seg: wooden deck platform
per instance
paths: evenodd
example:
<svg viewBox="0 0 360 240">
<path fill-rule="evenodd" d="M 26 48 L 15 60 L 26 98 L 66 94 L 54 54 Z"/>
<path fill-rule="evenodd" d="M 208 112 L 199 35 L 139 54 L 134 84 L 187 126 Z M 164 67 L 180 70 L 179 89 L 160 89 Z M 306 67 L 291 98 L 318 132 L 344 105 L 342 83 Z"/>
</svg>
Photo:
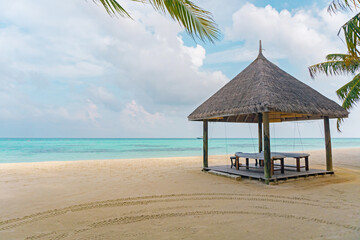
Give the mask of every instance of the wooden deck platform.
<svg viewBox="0 0 360 240">
<path fill-rule="evenodd" d="M 263 181 L 265 181 L 263 169 L 262 167 L 258 167 L 258 169 L 254 168 L 254 167 L 248 170 L 246 168 L 242 167 L 238 170 L 234 168 L 230 168 L 230 166 L 228 165 L 223 165 L 219 166 L 214 166 L 208 167 L 203 170 L 208 171 L 212 170 L 216 172 L 226 173 L 228 174 L 240 176 L 246 178 L 255 179 Z M 275 171 L 274 174 L 270 180 L 272 182 L 294 178 L 321 175 L 330 174 L 334 174 L 334 172 L 333 171 L 329 171 L 316 169 L 310 169 L 306 172 L 303 168 L 300 172 L 295 171 L 297 170 L 285 168 L 285 173 L 281 175 L 280 171 Z"/>
</svg>

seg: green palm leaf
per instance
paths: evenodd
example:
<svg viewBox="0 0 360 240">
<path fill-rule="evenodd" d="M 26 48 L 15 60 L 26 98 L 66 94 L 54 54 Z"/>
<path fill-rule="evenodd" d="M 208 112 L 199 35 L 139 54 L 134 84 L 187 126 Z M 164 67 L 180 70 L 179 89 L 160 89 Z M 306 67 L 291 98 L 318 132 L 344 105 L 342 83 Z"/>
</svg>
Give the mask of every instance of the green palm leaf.
<svg viewBox="0 0 360 240">
<path fill-rule="evenodd" d="M 360 33 L 360 13 L 358 13 L 341 27 L 338 33 L 338 36 L 342 30 L 343 30 L 346 43 L 349 53 L 359 55 L 360 53 L 357 47 L 359 45 Z M 355 11 L 360 9 L 360 0 L 333 0 L 329 6 L 327 10 L 331 13 L 336 13 L 336 12 L 341 10 L 346 11 L 346 10 Z"/>
<path fill-rule="evenodd" d="M 349 53 L 359 55 L 360 53 L 357 47 L 360 43 L 359 38 L 360 40 L 360 13 L 358 13 L 352 18 L 342 26 L 338 34 L 339 35 L 341 30 L 343 30 L 345 39 Z"/>
<path fill-rule="evenodd" d="M 131 17 L 127 11 L 115 0 L 93 0 L 93 2 L 100 2 L 103 6 L 109 15 L 112 16 L 120 15 L 122 17 L 127 17 L 131 18 Z"/>
<path fill-rule="evenodd" d="M 345 54 L 330 54 L 325 57 L 328 61 L 313 65 L 308 68 L 311 77 L 314 78 L 316 74 L 321 73 L 325 73 L 326 75 L 330 75 L 351 74 L 355 74 L 360 68 L 360 58 L 355 55 Z"/>
<path fill-rule="evenodd" d="M 336 91 L 337 94 L 339 98 L 343 100 L 343 102 L 342 107 L 347 110 L 351 109 L 360 99 L 360 74 L 357 74 L 350 82 L 346 84 Z M 341 123 L 345 120 L 342 118 L 338 118 L 337 123 L 337 128 L 341 133 L 340 128 Z"/>
<path fill-rule="evenodd" d="M 320 63 L 309 67 L 309 71 L 312 78 L 318 73 L 321 72 L 327 75 L 348 74 L 356 74 L 359 70 L 360 61 L 359 60 L 360 52 L 357 47 L 360 45 L 360 13 L 358 13 L 342 26 L 338 33 L 338 36 L 342 30 L 343 32 L 349 54 L 330 54 L 326 56 L 327 62 Z M 338 96 L 343 102 L 342 107 L 347 110 L 356 105 L 360 98 L 360 74 L 357 74 L 351 81 L 336 91 Z M 327 9 L 331 13 L 335 13 L 338 11 L 343 10 L 358 11 L 360 4 L 360 0 L 333 0 Z M 337 122 L 337 127 L 340 132 L 340 126 L 343 121 L 340 117 Z"/>
<path fill-rule="evenodd" d="M 329 12 L 331 12 L 335 13 L 340 10 L 349 10 L 353 11 L 357 9 L 359 7 L 356 5 L 360 3 L 360 0 L 333 0 L 329 6 L 328 9 Z"/>
<path fill-rule="evenodd" d="M 346 84 L 336 91 L 337 94 L 340 99 L 344 101 L 342 105 L 344 109 L 348 110 L 354 106 L 360 98 L 360 74 L 357 74 L 350 82 Z"/>
<path fill-rule="evenodd" d="M 330 54 L 325 57 L 328 61 L 310 66 L 308 69 L 312 78 L 314 78 L 316 74 L 320 73 L 324 73 L 327 75 L 352 74 L 354 74 L 360 70 L 360 59 L 357 55 L 349 54 Z M 360 99 L 360 74 L 357 74 L 353 79 L 353 80 L 346 84 L 342 87 L 336 91 L 338 96 L 343 102 L 342 107 L 347 110 L 354 106 Z M 337 128 L 340 132 L 340 126 L 344 119 L 340 118 L 337 121 Z"/>
<path fill-rule="evenodd" d="M 324 73 L 327 75 L 338 75 L 343 73 L 347 73 L 344 61 L 326 61 L 328 62 L 324 62 L 317 64 L 313 65 L 308 68 L 309 70 L 310 75 L 313 79 L 318 73 Z"/>
<path fill-rule="evenodd" d="M 351 58 L 352 56 L 348 54 L 329 54 L 326 56 L 326 60 L 331 61 L 345 61 L 346 58 Z"/>
<path fill-rule="evenodd" d="M 149 1 L 155 9 L 160 11 L 164 13 L 167 11 L 173 19 L 179 22 L 191 36 L 195 36 L 201 39 L 202 41 L 209 40 L 212 42 L 218 39 L 219 31 L 212 17 L 210 12 L 204 10 L 197 6 L 192 2 L 188 0 L 149 0 Z"/>
<path fill-rule="evenodd" d="M 155 10 L 165 14 L 166 12 L 183 27 L 188 34 L 193 37 L 197 37 L 203 41 L 207 40 L 211 42 L 218 40 L 220 32 L 217 26 L 212 17 L 211 13 L 199 7 L 192 2 L 188 0 L 129 0 L 132 1 L 151 4 Z M 109 15 L 114 16 L 131 17 L 129 13 L 115 0 L 93 0 L 102 4 Z"/>
</svg>

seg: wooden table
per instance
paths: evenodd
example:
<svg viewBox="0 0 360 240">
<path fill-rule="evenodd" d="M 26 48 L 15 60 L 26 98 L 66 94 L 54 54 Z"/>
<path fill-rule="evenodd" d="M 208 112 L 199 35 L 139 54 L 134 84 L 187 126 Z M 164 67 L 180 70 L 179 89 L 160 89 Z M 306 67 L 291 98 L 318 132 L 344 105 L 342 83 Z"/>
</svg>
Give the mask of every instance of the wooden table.
<svg viewBox="0 0 360 240">
<path fill-rule="evenodd" d="M 235 155 L 236 159 L 235 160 L 235 167 L 238 171 L 240 166 L 239 162 L 239 158 L 245 158 L 246 160 L 246 169 L 249 169 L 249 159 L 253 159 L 257 160 L 264 161 L 264 153 L 246 153 L 239 152 L 235 153 Z M 279 154 L 275 154 L 271 153 L 270 155 L 271 173 L 273 176 L 274 172 L 274 161 L 276 160 L 280 160 L 280 168 L 282 175 L 284 172 L 285 167 L 284 164 L 284 160 L 285 156 Z"/>
<path fill-rule="evenodd" d="M 299 172 L 300 172 L 300 167 L 301 169 L 300 163 L 300 159 L 302 159 L 302 157 L 305 161 L 305 170 L 308 171 L 309 169 L 309 158 L 310 154 L 306 153 L 295 153 L 277 152 L 273 152 L 272 154 L 285 156 L 287 158 L 295 158 L 296 160 L 296 164 L 295 166 L 289 165 L 286 166 L 289 167 L 296 167 L 296 171 Z"/>
</svg>

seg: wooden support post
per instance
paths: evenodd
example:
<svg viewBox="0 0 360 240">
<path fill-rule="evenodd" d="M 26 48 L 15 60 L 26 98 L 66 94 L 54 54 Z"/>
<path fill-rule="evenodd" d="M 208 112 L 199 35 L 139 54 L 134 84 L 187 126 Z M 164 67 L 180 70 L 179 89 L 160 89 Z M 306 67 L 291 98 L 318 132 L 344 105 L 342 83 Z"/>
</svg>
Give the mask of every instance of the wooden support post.
<svg viewBox="0 0 360 240">
<path fill-rule="evenodd" d="M 308 157 L 309 156 L 305 157 L 305 170 L 308 171 L 309 171 L 309 161 Z"/>
<path fill-rule="evenodd" d="M 330 128 L 329 117 L 324 117 L 324 122 L 325 138 L 326 156 L 326 170 L 329 171 L 333 171 L 332 158 L 331 138 L 330 133 Z"/>
<path fill-rule="evenodd" d="M 270 133 L 269 118 L 269 114 L 268 112 L 264 112 L 263 115 L 264 143 L 264 171 L 265 183 L 268 184 L 269 184 L 271 176 L 271 160 L 270 141 Z"/>
<path fill-rule="evenodd" d="M 236 156 L 235 165 L 236 170 L 239 170 L 239 166 L 240 166 L 239 162 L 239 158 L 240 157 Z"/>
<path fill-rule="evenodd" d="M 299 172 L 300 172 L 300 158 L 296 158 L 296 171 Z"/>
<path fill-rule="evenodd" d="M 203 168 L 207 168 L 208 166 L 208 122 L 207 120 L 203 120 Z"/>
<path fill-rule="evenodd" d="M 262 113 L 258 113 L 258 147 L 259 153 L 263 151 L 263 147 L 262 132 L 262 123 L 263 121 L 262 117 Z"/>
</svg>

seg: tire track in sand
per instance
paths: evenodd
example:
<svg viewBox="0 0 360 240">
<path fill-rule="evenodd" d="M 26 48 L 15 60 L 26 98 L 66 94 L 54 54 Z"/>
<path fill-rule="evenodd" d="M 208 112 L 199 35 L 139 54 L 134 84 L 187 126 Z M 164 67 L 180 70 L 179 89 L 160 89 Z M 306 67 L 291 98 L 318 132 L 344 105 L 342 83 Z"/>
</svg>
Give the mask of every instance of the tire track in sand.
<svg viewBox="0 0 360 240">
<path fill-rule="evenodd" d="M 314 223 L 340 227 L 349 230 L 360 232 L 360 227 L 354 226 L 352 225 L 339 223 L 318 218 L 312 218 L 304 216 L 300 216 L 291 214 L 283 214 L 272 212 L 241 211 L 204 211 L 182 212 L 178 212 L 155 214 L 144 215 L 130 216 L 126 216 L 114 218 L 109 219 L 93 223 L 84 228 L 69 232 L 62 233 L 49 239 L 62 239 L 67 237 L 71 237 L 77 234 L 98 228 L 100 228 L 115 225 L 129 224 L 138 222 L 155 220 L 167 218 L 178 217 L 196 216 L 217 215 L 255 215 L 268 217 L 283 218 L 291 220 L 301 220 Z M 45 237 L 45 235 L 35 235 L 25 238 L 28 239 L 37 239 Z M 57 233 L 52 232 L 46 235 L 47 236 L 52 235 Z"/>
<path fill-rule="evenodd" d="M 339 209 L 340 207 L 336 205 L 338 203 L 319 203 L 319 201 L 301 197 L 289 197 L 276 195 L 256 194 L 242 194 L 220 193 L 193 193 L 189 194 L 180 194 L 158 195 L 147 196 L 128 198 L 121 198 L 112 200 L 98 201 L 80 204 L 58 209 L 54 209 L 29 215 L 23 217 L 5 220 L 0 222 L 0 231 L 20 226 L 26 224 L 52 217 L 65 214 L 69 212 L 75 212 L 93 209 L 102 208 L 117 207 L 139 205 L 145 205 L 154 203 L 183 201 L 196 200 L 239 200 L 269 202 L 278 202 L 288 204 L 295 204 L 327 208 Z"/>
</svg>

